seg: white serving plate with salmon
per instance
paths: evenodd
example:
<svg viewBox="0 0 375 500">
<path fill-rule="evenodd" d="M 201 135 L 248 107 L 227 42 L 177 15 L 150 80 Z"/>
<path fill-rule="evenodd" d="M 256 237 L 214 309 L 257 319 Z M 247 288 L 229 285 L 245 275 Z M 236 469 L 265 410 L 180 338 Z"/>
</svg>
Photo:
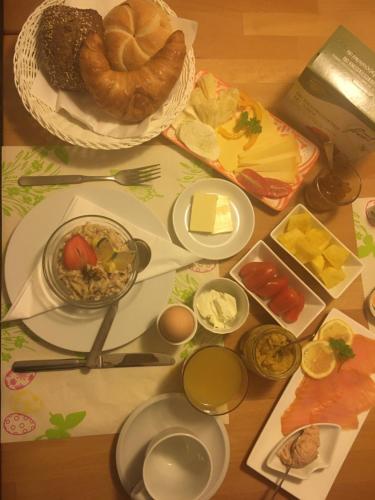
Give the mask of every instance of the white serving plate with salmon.
<svg viewBox="0 0 375 500">
<path fill-rule="evenodd" d="M 282 488 L 296 497 L 305 500 L 320 500 L 325 499 L 370 410 L 375 404 L 375 338 L 371 332 L 337 309 L 332 309 L 325 320 L 340 319 L 346 322 L 352 329 L 354 333 L 352 348 L 355 353 L 355 357 L 345 362 L 339 372 L 334 372 L 327 377 L 319 380 L 308 378 L 299 368 L 290 380 L 247 459 L 246 465 L 276 483 L 282 475 L 266 466 L 268 454 L 279 440 L 302 426 L 319 422 L 334 423 L 342 427 L 329 467 L 314 472 L 308 479 L 300 480 L 290 477 L 285 478 Z"/>
</svg>

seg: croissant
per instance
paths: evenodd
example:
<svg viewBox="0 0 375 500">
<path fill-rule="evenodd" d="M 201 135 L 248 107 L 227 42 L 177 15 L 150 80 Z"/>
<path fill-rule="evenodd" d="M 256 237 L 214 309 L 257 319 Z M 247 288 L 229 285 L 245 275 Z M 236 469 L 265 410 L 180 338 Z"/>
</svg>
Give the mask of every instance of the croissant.
<svg viewBox="0 0 375 500">
<path fill-rule="evenodd" d="M 97 104 L 115 118 L 127 123 L 138 123 L 158 110 L 167 98 L 179 77 L 182 69 L 186 51 L 184 36 L 183 32 L 179 30 L 172 33 L 164 45 L 149 61 L 139 68 L 128 72 L 116 71 L 112 70 L 105 54 L 103 39 L 96 33 L 90 32 L 83 43 L 80 52 L 80 72 L 87 89 Z"/>
</svg>

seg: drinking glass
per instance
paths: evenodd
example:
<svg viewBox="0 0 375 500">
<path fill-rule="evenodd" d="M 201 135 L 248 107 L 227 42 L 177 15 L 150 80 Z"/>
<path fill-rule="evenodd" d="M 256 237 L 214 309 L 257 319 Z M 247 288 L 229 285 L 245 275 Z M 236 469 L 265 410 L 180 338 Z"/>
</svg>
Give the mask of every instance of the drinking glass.
<svg viewBox="0 0 375 500">
<path fill-rule="evenodd" d="M 243 400 L 247 394 L 248 384 L 248 374 L 246 366 L 240 356 L 233 350 L 223 346 L 217 345 L 210 345 L 198 349 L 189 356 L 183 366 L 183 385 L 185 394 L 190 403 L 199 410 L 210 415 L 219 415 L 227 413 L 235 409 Z"/>
<path fill-rule="evenodd" d="M 350 204 L 358 198 L 361 190 L 361 178 L 355 167 L 347 163 L 334 163 L 331 167 L 325 168 L 320 171 L 311 184 L 307 185 L 304 191 L 304 196 L 306 204 L 312 211 L 319 212 L 331 211 L 341 206 Z"/>
</svg>

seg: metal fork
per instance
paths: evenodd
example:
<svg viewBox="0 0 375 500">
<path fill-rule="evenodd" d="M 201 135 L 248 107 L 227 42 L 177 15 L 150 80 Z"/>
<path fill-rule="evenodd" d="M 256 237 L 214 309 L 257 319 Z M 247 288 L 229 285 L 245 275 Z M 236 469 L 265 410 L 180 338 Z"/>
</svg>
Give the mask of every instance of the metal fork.
<svg viewBox="0 0 375 500">
<path fill-rule="evenodd" d="M 100 181 L 107 180 L 114 181 L 122 185 L 141 185 L 160 177 L 160 164 L 153 164 L 142 167 L 131 169 L 122 170 L 111 176 L 104 176 L 68 175 L 35 176 L 21 176 L 18 180 L 19 185 L 24 186 L 68 184 L 77 184 L 89 181 Z"/>
</svg>

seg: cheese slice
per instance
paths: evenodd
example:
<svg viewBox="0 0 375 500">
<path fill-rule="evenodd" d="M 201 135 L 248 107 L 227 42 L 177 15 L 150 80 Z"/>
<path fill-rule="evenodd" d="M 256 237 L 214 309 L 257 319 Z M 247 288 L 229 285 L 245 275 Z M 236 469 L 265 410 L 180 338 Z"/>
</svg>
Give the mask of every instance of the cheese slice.
<svg viewBox="0 0 375 500">
<path fill-rule="evenodd" d="M 214 228 L 216 215 L 216 208 L 218 195 L 206 193 L 197 192 L 193 196 L 189 227 L 190 231 L 199 232 L 212 233 Z"/>
<path fill-rule="evenodd" d="M 232 171 L 237 170 L 238 166 L 238 154 L 243 151 L 243 146 L 248 142 L 248 138 L 245 135 L 237 139 L 228 139 L 223 137 L 220 133 L 216 131 L 217 138 L 220 149 L 219 161 L 226 171 Z M 233 118 L 221 126 L 229 132 L 233 134 L 233 130 L 237 122 L 237 118 Z"/>
<path fill-rule="evenodd" d="M 248 167 L 257 172 L 264 177 L 267 177 L 281 180 L 292 184 L 296 182 L 297 176 L 297 163 L 295 155 L 280 155 L 265 160 L 261 162 L 248 165 Z"/>
<path fill-rule="evenodd" d="M 233 225 L 231 209 L 229 198 L 227 196 L 223 195 L 208 193 L 201 193 L 199 192 L 194 194 L 192 204 L 190 220 L 189 226 L 189 230 L 193 232 L 199 232 L 215 234 L 224 233 L 233 231 Z"/>
<path fill-rule="evenodd" d="M 255 162 L 258 160 L 266 159 L 272 156 L 277 156 L 283 154 L 294 154 L 299 161 L 299 152 L 298 145 L 296 140 L 293 136 L 289 135 L 287 136 L 282 136 L 271 142 L 267 145 L 263 144 L 262 146 L 255 144 L 253 148 L 239 155 L 239 163 L 248 162 Z"/>
</svg>

